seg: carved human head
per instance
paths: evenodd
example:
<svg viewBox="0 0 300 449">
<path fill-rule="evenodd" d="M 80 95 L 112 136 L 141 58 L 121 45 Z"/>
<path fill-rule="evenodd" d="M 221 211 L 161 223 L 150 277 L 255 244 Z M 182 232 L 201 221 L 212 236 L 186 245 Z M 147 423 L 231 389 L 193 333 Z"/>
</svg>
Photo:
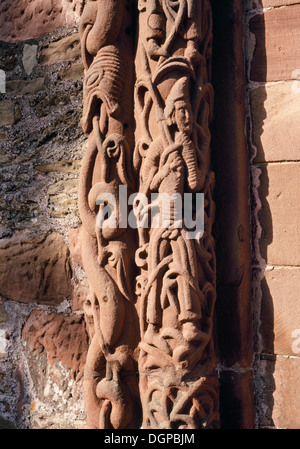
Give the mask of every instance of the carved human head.
<svg viewBox="0 0 300 449">
<path fill-rule="evenodd" d="M 178 130 L 183 133 L 189 135 L 191 134 L 193 126 L 193 114 L 190 101 L 189 94 L 189 81 L 187 77 L 182 77 L 175 83 L 170 92 L 166 101 L 165 114 L 167 120 L 168 126 L 177 125 Z"/>
</svg>

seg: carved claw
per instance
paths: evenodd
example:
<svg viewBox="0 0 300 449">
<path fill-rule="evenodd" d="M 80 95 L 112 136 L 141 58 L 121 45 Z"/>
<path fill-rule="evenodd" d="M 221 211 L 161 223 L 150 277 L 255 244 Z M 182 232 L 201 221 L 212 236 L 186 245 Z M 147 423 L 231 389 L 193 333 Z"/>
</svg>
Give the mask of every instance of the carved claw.
<svg viewBox="0 0 300 449">
<path fill-rule="evenodd" d="M 147 52 L 151 58 L 151 59 L 156 60 L 160 58 L 158 57 L 163 57 L 166 59 L 170 57 L 169 53 L 162 47 L 157 44 L 154 39 L 150 39 L 148 42 Z"/>
</svg>

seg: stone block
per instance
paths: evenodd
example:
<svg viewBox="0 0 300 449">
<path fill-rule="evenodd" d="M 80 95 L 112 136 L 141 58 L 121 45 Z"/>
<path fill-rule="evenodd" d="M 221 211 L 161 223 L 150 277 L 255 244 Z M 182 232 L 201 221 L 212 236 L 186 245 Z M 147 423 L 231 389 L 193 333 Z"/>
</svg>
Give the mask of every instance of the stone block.
<svg viewBox="0 0 300 449">
<path fill-rule="evenodd" d="M 22 62 L 25 70 L 28 75 L 31 74 L 32 71 L 37 62 L 37 52 L 38 46 L 36 45 L 31 45 L 25 44 L 23 50 Z"/>
<path fill-rule="evenodd" d="M 62 81 L 69 80 L 75 81 L 80 80 L 82 80 L 84 75 L 84 68 L 83 64 L 79 63 L 81 64 L 74 64 L 70 67 L 67 68 L 60 71 L 58 75 L 60 80 Z"/>
<path fill-rule="evenodd" d="M 259 196 L 262 204 L 262 208 L 259 212 L 259 220 L 262 227 L 262 235 L 260 241 L 260 249 L 262 256 L 269 265 L 300 265 L 300 230 L 299 226 L 300 216 L 300 163 L 296 162 L 288 163 L 274 163 L 261 166 Z"/>
<path fill-rule="evenodd" d="M 24 357 L 29 370 L 29 376 L 34 387 L 31 395 L 30 428 L 80 428 L 84 421 L 79 423 L 80 418 L 84 420 L 85 416 L 81 393 L 83 369 L 84 369 L 87 351 L 87 336 L 83 316 L 79 314 L 51 313 L 35 309 L 30 314 L 22 330 L 21 340 Z M 53 416 L 46 416 L 49 411 L 56 410 Z"/>
<path fill-rule="evenodd" d="M 267 270 L 261 284 L 263 294 L 260 333 L 262 337 L 262 351 L 268 353 L 295 356 L 297 354 L 295 346 L 297 342 L 297 338 L 300 337 L 300 305 L 299 301 L 300 293 L 300 267 L 274 267 Z"/>
<path fill-rule="evenodd" d="M 297 1 L 293 0 L 258 0 L 259 5 L 264 8 L 274 7 L 278 7 L 282 6 L 291 5 L 297 3 Z"/>
<path fill-rule="evenodd" d="M 15 80 L 7 81 L 6 84 L 6 93 L 8 94 L 12 94 L 18 96 L 23 96 L 29 94 L 34 94 L 39 91 L 44 90 L 45 87 L 44 78 L 42 77 L 38 78 L 36 78 L 24 80 Z"/>
<path fill-rule="evenodd" d="M 80 44 L 79 33 L 75 33 L 65 37 L 55 42 L 50 43 L 49 45 L 41 50 L 39 58 L 39 63 L 42 65 L 49 65 L 59 63 L 65 61 L 75 60 L 80 57 L 81 53 Z"/>
<path fill-rule="evenodd" d="M 253 142 L 257 149 L 257 153 L 254 162 L 265 162 L 295 160 L 300 160 L 300 88 L 298 93 L 294 89 L 299 87 L 293 81 L 287 81 L 287 82 L 269 85 L 252 90 L 250 94 L 253 130 Z"/>
<path fill-rule="evenodd" d="M 5 330 L 1 329 L 0 330 L 0 360 L 6 358 L 8 354 L 7 353 L 7 341 L 6 334 Z"/>
<path fill-rule="evenodd" d="M 83 267 L 82 255 L 81 242 L 81 230 L 82 230 L 81 226 L 77 228 L 68 228 L 69 241 L 69 245 L 70 253 L 72 260 L 80 266 Z"/>
<path fill-rule="evenodd" d="M 45 351 L 47 357 L 47 361 L 52 367 L 57 361 L 70 371 L 71 377 L 78 380 L 82 376 L 87 352 L 87 334 L 85 330 L 85 324 L 82 315 L 71 314 L 70 316 L 55 313 L 47 314 L 43 311 L 39 310 L 33 310 L 25 324 L 22 333 L 22 338 L 29 346 L 30 350 L 36 354 L 41 354 Z M 36 373 L 36 367 L 31 367 Z M 39 398 L 42 399 L 42 390 Z M 40 360 L 44 367 L 44 362 Z M 32 360 L 37 358 L 33 356 Z"/>
<path fill-rule="evenodd" d="M 68 180 L 59 181 L 54 184 L 50 185 L 48 190 L 49 198 L 49 202 L 48 206 L 50 211 L 50 216 L 54 218 L 60 218 L 64 217 L 68 215 L 78 215 L 78 203 L 77 199 L 78 189 L 78 179 L 73 178 Z"/>
<path fill-rule="evenodd" d="M 49 173 L 53 172 L 64 173 L 78 174 L 80 170 L 81 164 L 81 160 L 64 160 L 66 161 L 61 161 L 35 166 L 35 169 L 43 173 Z"/>
<path fill-rule="evenodd" d="M 266 10 L 263 14 L 256 14 L 250 21 L 250 30 L 255 36 L 256 43 L 253 57 L 251 65 L 251 72 L 250 76 L 251 80 L 259 82 L 284 80 L 293 79 L 293 73 L 295 69 L 299 69 L 300 53 L 299 43 L 300 37 L 300 28 L 299 24 L 300 10 L 300 4 L 296 4 L 288 7 Z"/>
<path fill-rule="evenodd" d="M 0 126 L 9 126 L 13 125 L 16 121 L 16 107 L 12 101 L 10 100 L 3 100 L 1 101 L 0 102 Z"/>
<path fill-rule="evenodd" d="M 30 302 L 34 301 L 41 304 L 58 304 L 62 301 L 71 296 L 71 273 L 68 247 L 60 234 L 56 233 L 41 236 L 23 235 L 22 234 L 9 238 L 3 239 L 0 244 L 0 293 L 4 298 L 24 303 Z"/>
<path fill-rule="evenodd" d="M 49 213 L 52 218 L 63 218 L 69 215 L 78 216 L 78 203 L 76 198 L 73 198 L 66 194 L 58 194 L 50 197 L 49 203 L 48 205 Z"/>
<path fill-rule="evenodd" d="M 77 194 L 78 190 L 78 182 L 79 182 L 77 178 L 71 178 L 71 179 L 59 181 L 49 186 L 48 193 L 51 195 L 56 195 L 61 193 L 72 194 Z"/>
<path fill-rule="evenodd" d="M 300 358 L 296 357 L 292 358 L 283 356 L 276 356 L 275 360 L 265 360 L 260 362 L 263 366 L 262 383 L 263 386 L 261 392 L 264 404 L 260 408 L 261 417 L 258 424 L 262 427 L 268 427 L 280 429 L 299 429 L 300 425 L 300 411 L 299 407 L 300 389 L 299 377 L 300 363 Z"/>
<path fill-rule="evenodd" d="M 91 294 L 90 293 L 89 287 L 81 282 L 82 283 L 76 285 L 75 284 L 73 297 L 71 302 L 72 308 L 72 310 L 81 313 L 84 311 L 85 305 Z M 88 322 L 87 324 L 87 329 L 89 334 L 90 334 L 90 330 Z"/>
</svg>

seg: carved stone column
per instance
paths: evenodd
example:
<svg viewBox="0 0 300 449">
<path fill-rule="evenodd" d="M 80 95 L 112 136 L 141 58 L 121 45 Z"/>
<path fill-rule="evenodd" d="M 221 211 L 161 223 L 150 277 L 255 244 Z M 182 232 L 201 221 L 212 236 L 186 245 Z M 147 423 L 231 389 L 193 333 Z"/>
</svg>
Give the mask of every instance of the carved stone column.
<svg viewBox="0 0 300 449">
<path fill-rule="evenodd" d="M 190 237 L 185 214 L 179 214 L 183 218 L 181 226 L 176 221 L 179 205 L 170 208 L 169 225 L 143 229 L 139 233 L 139 248 L 136 254 L 136 262 L 141 270 L 137 280 L 141 336 L 139 365 L 141 398 L 143 406 L 143 428 L 210 428 L 218 425 L 218 401 L 217 378 L 214 373 L 215 361 L 212 334 L 215 297 L 215 261 L 212 228 L 214 216 L 214 204 L 212 198 L 214 176 L 210 169 L 210 135 L 209 126 L 212 115 L 213 91 L 210 81 L 210 67 L 212 36 L 212 23 L 209 0 L 182 0 L 178 1 L 162 0 L 139 0 L 139 27 L 137 52 L 135 62 L 137 79 L 135 87 L 136 117 L 136 145 L 134 155 L 134 168 L 139 175 L 139 191 L 146 195 L 150 202 L 154 194 L 174 196 L 183 200 L 181 206 L 183 210 L 187 201 L 193 197 L 193 208 L 197 208 L 196 193 L 204 193 L 204 234 Z M 158 206 L 160 215 L 163 219 L 165 201 L 162 206 Z M 193 210 L 193 218 L 199 210 Z"/>
<path fill-rule="evenodd" d="M 142 424 L 142 428 L 190 429 L 219 427 L 218 384 L 213 339 L 213 320 L 216 295 L 216 275 L 214 245 L 212 230 L 214 215 L 213 189 L 214 175 L 210 168 L 210 125 L 213 107 L 213 89 L 210 83 L 210 65 L 212 42 L 212 24 L 209 0 L 141 0 L 137 1 L 138 17 L 129 7 L 135 3 L 122 0 L 87 1 L 81 23 L 82 52 L 85 66 L 83 129 L 89 134 L 89 148 L 82 167 L 80 191 L 80 210 L 84 228 L 82 240 L 84 267 L 90 282 L 92 294 L 87 303 L 86 317 L 91 323 L 91 341 L 85 375 L 85 395 L 89 426 L 96 428 L 131 428 Z M 132 212 L 120 197 L 120 187 L 126 187 L 127 194 L 136 193 L 132 203 L 138 226 L 128 226 L 127 218 Z M 204 230 L 192 229 L 189 222 L 203 212 Z M 118 207 L 110 209 L 103 195 L 112 194 Z M 130 31 L 136 27 L 136 48 Z M 141 416 L 139 412 L 139 400 L 142 406 Z M 114 217 L 116 226 L 110 225 Z M 186 213 L 189 205 L 190 218 Z"/>
<path fill-rule="evenodd" d="M 91 295 L 86 301 L 85 314 L 89 325 L 91 342 L 88 353 L 85 371 L 84 386 L 88 426 L 94 428 L 130 428 L 138 426 L 140 421 L 136 350 L 139 340 L 139 324 L 134 304 L 135 300 L 134 290 L 135 268 L 134 259 L 137 242 L 135 230 L 123 225 L 127 210 L 119 196 L 119 185 L 127 188 L 129 194 L 136 191 L 135 180 L 132 167 L 132 155 L 134 148 L 133 122 L 134 40 L 130 34 L 132 14 L 130 1 L 118 0 L 86 1 L 80 26 L 82 53 L 85 68 L 84 91 L 84 104 L 82 127 L 89 135 L 88 149 L 83 161 L 80 180 L 79 205 L 83 228 L 81 235 L 83 265 L 90 283 Z M 115 201 L 115 208 L 109 201 Z"/>
</svg>

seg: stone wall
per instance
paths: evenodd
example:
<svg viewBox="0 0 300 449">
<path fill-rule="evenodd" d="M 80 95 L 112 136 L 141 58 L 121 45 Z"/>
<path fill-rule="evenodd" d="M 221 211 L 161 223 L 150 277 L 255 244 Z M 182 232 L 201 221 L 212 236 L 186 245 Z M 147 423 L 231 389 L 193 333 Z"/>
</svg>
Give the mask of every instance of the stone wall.
<svg viewBox="0 0 300 449">
<path fill-rule="evenodd" d="M 88 344 L 82 309 L 82 292 L 85 287 L 85 277 L 77 261 L 77 229 L 80 224 L 77 206 L 78 175 L 87 140 L 80 126 L 82 111 L 82 80 L 83 76 L 78 29 L 78 21 L 82 5 L 81 1 L 56 1 L 28 0 L 27 2 L 3 1 L 0 7 L 0 68 L 5 75 L 5 90 L 3 82 L 0 97 L 0 159 L 1 163 L 0 206 L 1 223 L 0 230 L 0 428 L 14 427 L 21 428 L 80 428 L 85 426 L 85 415 L 82 394 L 82 373 Z"/>
<path fill-rule="evenodd" d="M 300 317 L 299 251 L 300 237 L 299 228 L 300 212 L 299 181 L 300 177 L 299 150 L 299 125 L 300 91 L 299 87 L 300 61 L 299 41 L 300 33 L 299 19 L 300 3 L 296 1 L 278 0 L 248 1 L 245 14 L 248 73 L 248 98 L 249 102 L 248 135 L 252 179 L 253 233 L 253 298 L 255 321 L 255 353 L 257 426 L 265 428 L 283 428 L 294 429 L 300 426 L 299 400 L 300 392 L 298 375 L 300 366 L 299 351 Z"/>
<path fill-rule="evenodd" d="M 81 130 L 83 67 L 80 54 L 78 23 L 84 0 L 28 1 L 4 0 L 0 6 L 0 74 L 5 76 L 5 93 L 0 81 L 0 216 L 0 428 L 84 428 L 86 420 L 82 390 L 82 377 L 88 345 L 88 335 L 83 317 L 83 302 L 88 295 L 87 280 L 82 268 L 78 235 L 80 227 L 77 196 L 79 171 L 88 140 Z M 299 123 L 300 85 L 299 24 L 300 2 L 289 0 L 246 0 L 245 5 L 245 34 L 248 102 L 247 131 L 251 177 L 252 237 L 252 300 L 254 316 L 254 356 L 256 416 L 255 426 L 259 428 L 300 428 L 300 418 L 298 405 L 300 392 L 298 378 L 300 345 L 299 300 L 299 178 Z M 251 335 L 246 328 L 236 330 L 229 318 L 244 323 L 248 317 L 246 296 L 242 290 L 244 300 L 234 315 L 228 312 L 227 301 L 221 308 L 221 317 L 226 307 L 228 320 L 221 332 L 232 331 L 231 338 L 225 337 L 226 368 L 220 369 L 221 393 L 227 402 L 226 412 L 236 403 L 242 427 L 250 426 L 247 414 L 250 404 L 252 373 L 252 342 L 244 336 Z"/>
</svg>

